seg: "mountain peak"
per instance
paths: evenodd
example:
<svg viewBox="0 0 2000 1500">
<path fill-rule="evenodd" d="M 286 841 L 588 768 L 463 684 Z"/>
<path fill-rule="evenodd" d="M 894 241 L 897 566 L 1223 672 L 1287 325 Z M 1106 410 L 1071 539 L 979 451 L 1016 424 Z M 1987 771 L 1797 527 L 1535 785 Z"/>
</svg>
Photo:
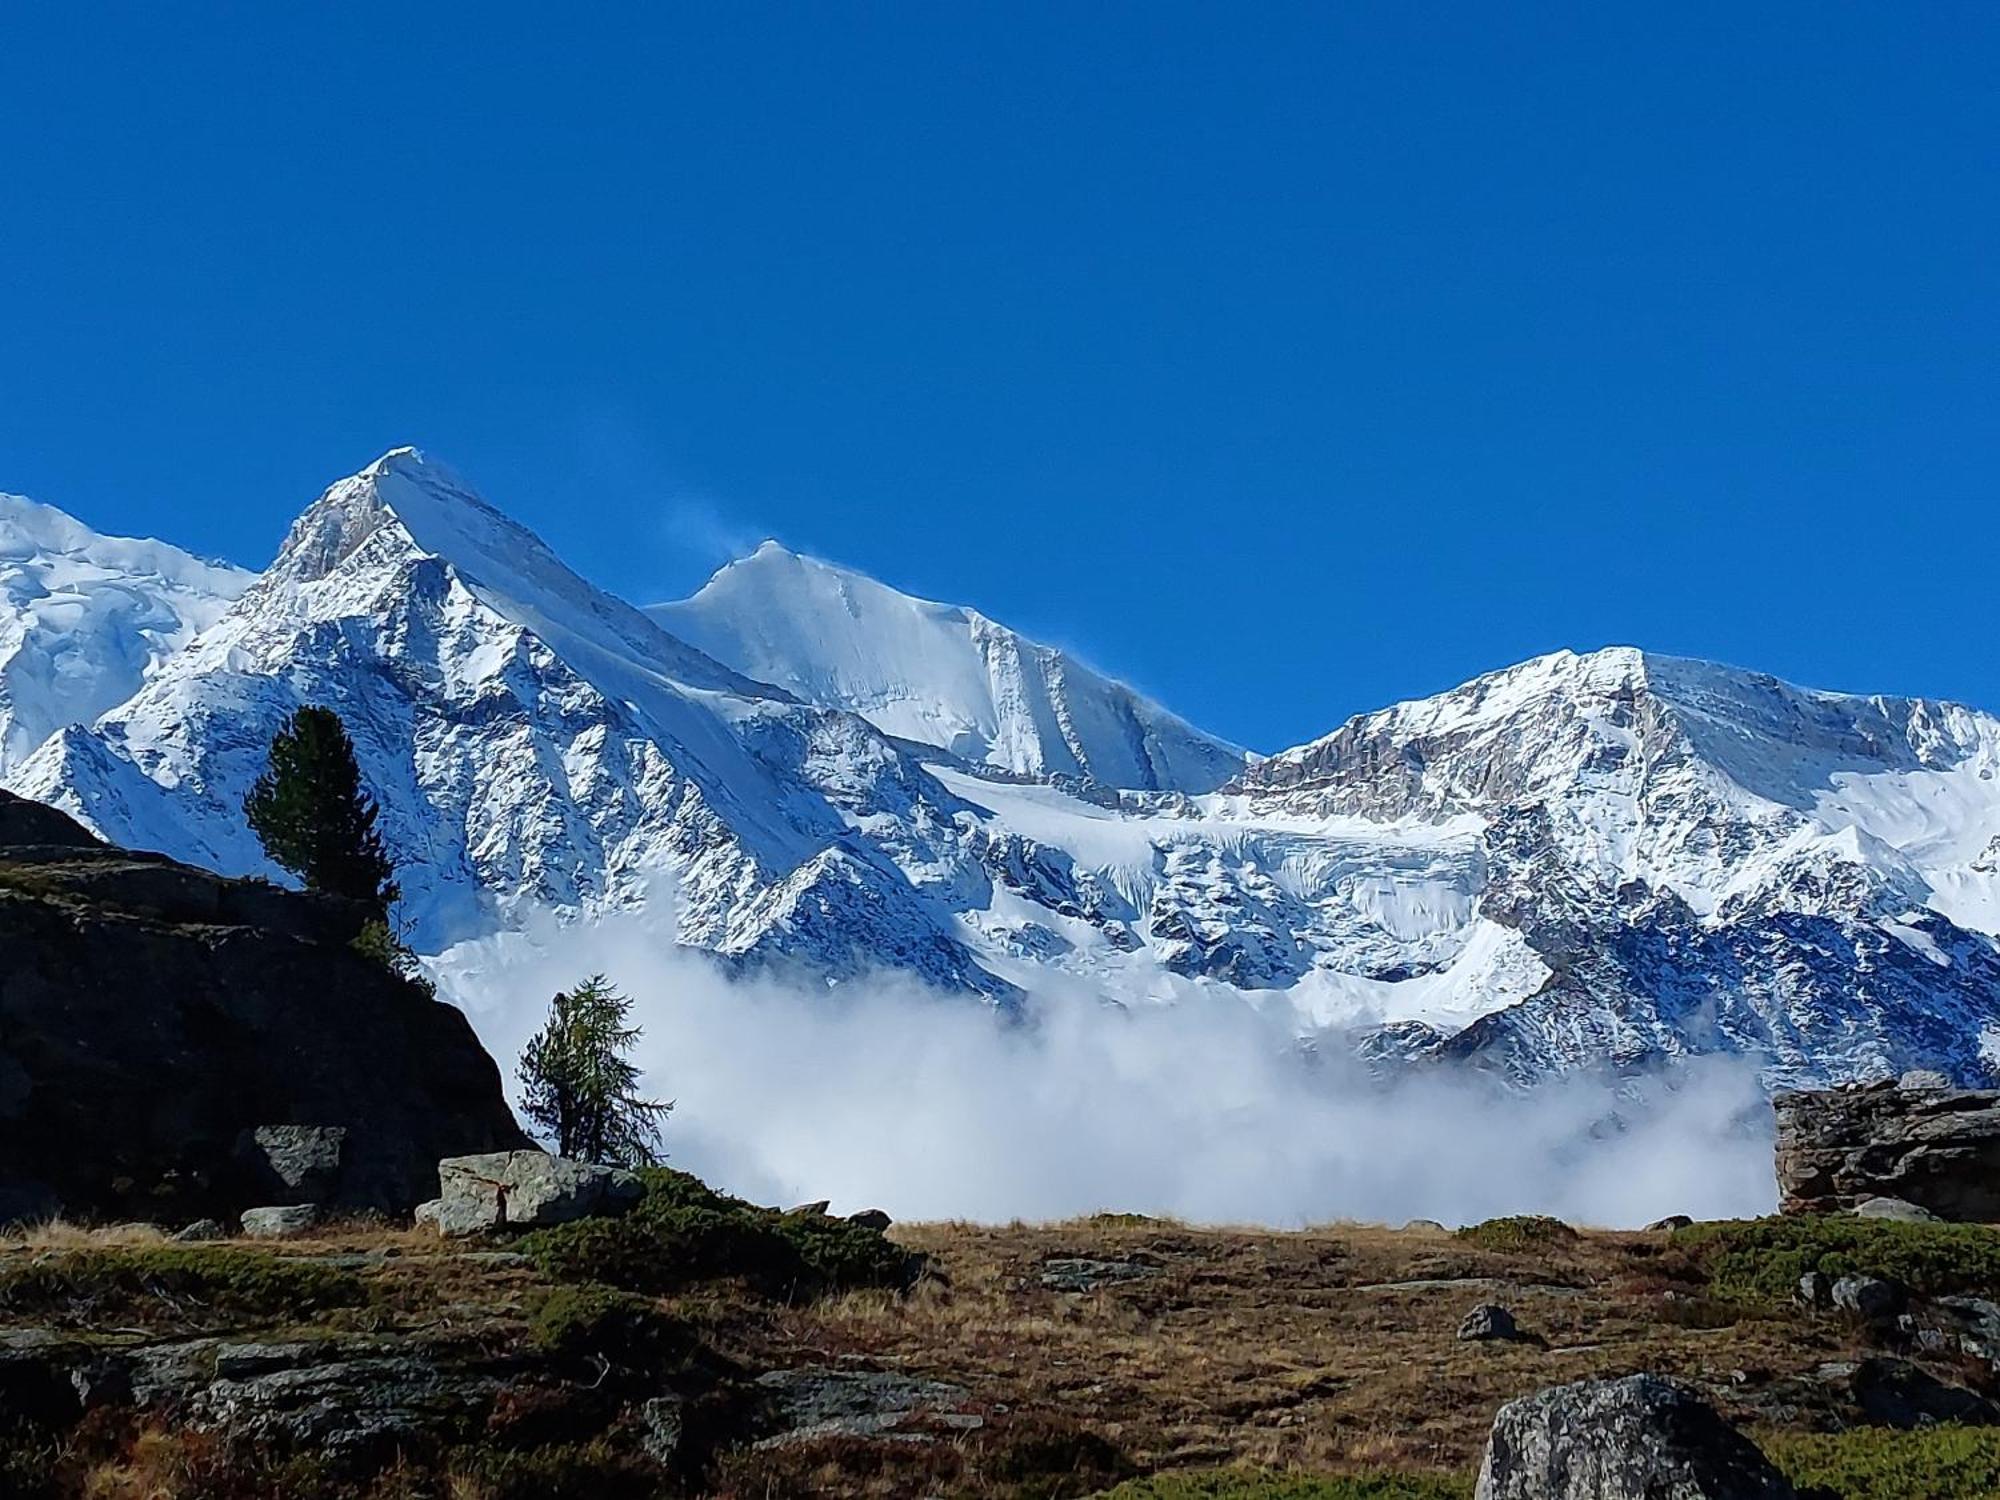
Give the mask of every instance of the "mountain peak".
<svg viewBox="0 0 2000 1500">
<path fill-rule="evenodd" d="M 964 760 L 1029 775 L 1071 775 L 1134 789 L 1206 792 L 1241 770 L 1246 755 L 1059 650 L 1022 636 L 974 610 L 905 594 L 858 571 L 794 552 L 769 540 L 748 556 L 724 566 L 692 598 L 648 611 L 663 626 L 749 677 L 775 684 L 806 701 L 857 713 L 891 736 L 946 751 Z"/>
</svg>

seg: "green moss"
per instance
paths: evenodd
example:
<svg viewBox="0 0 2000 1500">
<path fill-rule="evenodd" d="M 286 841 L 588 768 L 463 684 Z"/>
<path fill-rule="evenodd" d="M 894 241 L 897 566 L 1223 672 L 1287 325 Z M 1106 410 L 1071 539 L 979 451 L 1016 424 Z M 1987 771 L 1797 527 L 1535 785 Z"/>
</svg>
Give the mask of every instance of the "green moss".
<svg viewBox="0 0 2000 1500">
<path fill-rule="evenodd" d="M 1672 1244 L 1689 1255 L 1719 1297 L 1769 1302 L 1792 1296 L 1802 1275 L 1817 1270 L 1833 1277 L 1860 1273 L 1892 1279 L 1923 1295 L 2000 1292 L 2000 1228 L 1959 1224 L 1904 1223 L 1845 1215 L 1800 1215 L 1698 1224 L 1674 1232 Z"/>
<path fill-rule="evenodd" d="M 630 1213 L 616 1220 L 584 1220 L 527 1235 L 520 1246 L 547 1276 L 568 1282 L 596 1282 L 630 1291 L 665 1294 L 705 1280 L 738 1279 L 767 1295 L 789 1298 L 863 1286 L 905 1286 L 913 1279 L 920 1262 L 877 1231 L 824 1215 L 779 1213 L 716 1192 L 690 1175 L 665 1167 L 641 1171 L 646 1194 Z"/>
<path fill-rule="evenodd" d="M 1986 1500 L 2000 1492 L 2000 1429 L 1943 1426 L 1908 1431 L 1864 1427 L 1837 1434 L 1760 1434 L 1760 1447 L 1801 1491 L 1815 1488 L 1839 1500 Z"/>
<path fill-rule="evenodd" d="M 1554 1246 L 1572 1244 L 1577 1238 L 1576 1231 L 1559 1219 L 1537 1215 L 1518 1215 L 1491 1219 L 1455 1230 L 1455 1238 L 1478 1248 L 1505 1253 L 1527 1253 Z"/>
<path fill-rule="evenodd" d="M 359 1278 L 341 1269 L 239 1248 L 176 1246 L 72 1251 L 0 1268 L 0 1309 L 10 1314 L 74 1326 L 121 1322 L 185 1322 L 211 1318 L 259 1317 L 292 1320 L 323 1310 L 365 1302 L 366 1290 Z"/>
<path fill-rule="evenodd" d="M 527 1339 L 536 1350 L 560 1356 L 600 1356 L 620 1363 L 652 1365 L 669 1352 L 687 1352 L 695 1342 L 682 1325 L 664 1315 L 648 1300 L 595 1283 L 558 1287 L 544 1300 L 531 1321 Z"/>
<path fill-rule="evenodd" d="M 1469 1478 L 1450 1475 L 1380 1474 L 1331 1477 L 1290 1475 L 1243 1469 L 1227 1469 L 1163 1475 L 1132 1481 L 1107 1492 L 1103 1500 L 1469 1500 L 1474 1486 Z"/>
</svg>

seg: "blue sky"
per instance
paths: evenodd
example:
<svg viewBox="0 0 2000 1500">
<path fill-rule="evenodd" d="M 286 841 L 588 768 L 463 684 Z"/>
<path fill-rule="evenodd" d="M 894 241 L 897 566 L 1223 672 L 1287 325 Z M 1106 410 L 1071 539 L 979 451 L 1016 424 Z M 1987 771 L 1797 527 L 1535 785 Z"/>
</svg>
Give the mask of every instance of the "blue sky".
<svg viewBox="0 0 2000 1500">
<path fill-rule="evenodd" d="M 10 6 L 0 32 L 0 487 L 55 502 L 102 529 L 148 532 L 257 566 L 320 487 L 403 441 L 442 455 L 594 579 L 641 601 L 685 593 L 732 549 L 768 534 L 1077 648 L 1203 724 L 1263 750 L 1315 736 L 1350 714 L 1552 648 L 1622 642 L 1741 662 L 1820 686 L 1944 694 L 2000 708 L 2000 90 L 2000 6 L 684 5 L 550 9 L 483 6 Z"/>
</svg>

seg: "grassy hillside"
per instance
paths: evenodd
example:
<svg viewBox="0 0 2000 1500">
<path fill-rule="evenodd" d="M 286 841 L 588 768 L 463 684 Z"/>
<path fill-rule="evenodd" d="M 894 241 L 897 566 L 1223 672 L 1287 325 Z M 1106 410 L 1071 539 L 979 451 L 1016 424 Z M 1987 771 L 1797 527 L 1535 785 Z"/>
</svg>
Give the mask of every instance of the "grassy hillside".
<svg viewBox="0 0 2000 1500">
<path fill-rule="evenodd" d="M 1798 1266 L 1892 1266 L 1951 1290 L 1996 1291 L 1995 1232 L 1797 1222 L 1701 1227 L 1677 1234 L 1572 1232 L 1513 1222 L 1465 1233 L 1342 1226 L 1297 1233 L 1197 1229 L 1125 1215 L 1047 1226 L 911 1225 L 883 1236 L 830 1218 L 755 1210 L 666 1173 L 634 1218 L 485 1245 L 447 1245 L 424 1233 L 354 1224 L 277 1245 L 164 1246 L 144 1232 L 45 1231 L 0 1245 L 0 1382 L 12 1421 L 0 1492 L 109 1500 L 233 1500 L 318 1493 L 358 1500 L 505 1500 L 533 1495 L 1117 1496 L 1121 1500 L 1443 1500 L 1468 1494 L 1494 1408 L 1550 1383 L 1649 1369 L 1694 1380 L 1798 1478 L 1838 1497 L 1989 1494 L 2000 1484 L 2000 1429 L 1860 1430 L 1823 1374 L 1874 1347 L 1866 1329 L 1780 1295 Z M 63 1422 L 37 1419 L 32 1371 L 50 1366 L 52 1348 L 109 1391 L 115 1365 L 127 1384 Z M 333 1382 L 332 1403 L 390 1403 L 368 1444 L 300 1417 L 293 1388 Z M 1526 1337 L 1510 1343 L 1460 1342 L 1460 1319 L 1485 1301 L 1511 1307 Z M 148 1405 L 134 1396 L 157 1365 L 209 1360 L 179 1398 Z M 1920 1358 L 1939 1378 L 1984 1387 L 1992 1375 L 1957 1355 Z"/>
</svg>

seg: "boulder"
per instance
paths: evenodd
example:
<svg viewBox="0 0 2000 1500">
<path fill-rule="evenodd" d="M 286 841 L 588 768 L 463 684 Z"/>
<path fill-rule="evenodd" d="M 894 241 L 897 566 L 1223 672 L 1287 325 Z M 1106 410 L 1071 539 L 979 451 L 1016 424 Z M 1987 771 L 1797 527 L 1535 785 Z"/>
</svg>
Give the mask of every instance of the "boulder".
<svg viewBox="0 0 2000 1500">
<path fill-rule="evenodd" d="M 866 1209 L 847 1216 L 847 1222 L 858 1227 L 884 1232 L 891 1228 L 893 1221 L 888 1213 L 879 1209 Z"/>
<path fill-rule="evenodd" d="M 259 1125 L 239 1136 L 236 1155 L 258 1190 L 275 1202 L 325 1204 L 337 1198 L 347 1127 L 339 1125 Z"/>
<path fill-rule="evenodd" d="M 1687 1215 L 1675 1214 L 1666 1216 L 1647 1225 L 1646 1229 L 1650 1232 L 1672 1231 L 1689 1227 L 1694 1223 L 1693 1219 Z"/>
<path fill-rule="evenodd" d="M 2000 1375 L 2000 1305 L 1986 1299 L 1968 1296 L 1944 1296 L 1927 1299 L 1918 1312 L 1917 1346 L 1926 1353 L 1936 1354 L 1956 1352 L 1985 1364 L 1993 1375 Z"/>
<path fill-rule="evenodd" d="M 103 844 L 59 812 L 0 792 L 0 857 L 19 874 L 0 893 L 0 1215 L 179 1222 L 205 1216 L 231 1223 L 245 1208 L 294 1202 L 323 1192 L 330 1131 L 341 1131 L 329 1208 L 402 1212 L 434 1193 L 438 1158 L 528 1145 L 505 1104 L 499 1072 L 463 1015 L 349 946 L 369 915 L 359 904 L 233 879 Z M 319 1134 L 280 1139 L 274 1126 Z"/>
<path fill-rule="evenodd" d="M 197 1243 L 221 1240 L 227 1238 L 227 1231 L 220 1221 L 210 1218 L 201 1218 L 190 1223 L 171 1236 L 175 1241 L 181 1243 Z"/>
<path fill-rule="evenodd" d="M 321 1215 L 316 1204 L 278 1205 L 254 1207 L 243 1212 L 240 1221 L 245 1235 L 254 1238 L 288 1238 L 307 1233 L 319 1223 Z"/>
<path fill-rule="evenodd" d="M 1911 1429 L 1947 1422 L 1968 1425 L 1991 1425 L 2000 1420 L 2000 1406 L 1967 1388 L 1940 1380 L 1919 1367 L 1901 1359 L 1875 1356 L 1852 1362 L 1838 1362 L 1820 1366 L 1815 1374 L 1830 1386 L 1843 1391 L 1866 1425 Z"/>
<path fill-rule="evenodd" d="M 687 1427 L 687 1401 L 679 1395 L 668 1394 L 644 1400 L 638 1407 L 636 1414 L 641 1450 L 654 1462 L 664 1467 L 674 1467 L 680 1457 Z"/>
<path fill-rule="evenodd" d="M 1459 1341 L 1516 1341 L 1522 1337 L 1511 1310 L 1496 1304 L 1484 1304 L 1474 1308 L 1461 1322 L 1455 1335 Z"/>
<path fill-rule="evenodd" d="M 1942 1222 L 1939 1216 L 1919 1206 L 1898 1198 L 1877 1196 L 1863 1200 L 1853 1211 L 1859 1217 L 1883 1219 L 1900 1222 Z"/>
<path fill-rule="evenodd" d="M 1947 1088 L 1911 1089 L 1879 1084 L 1780 1095 L 1774 1100 L 1777 1120 L 1776 1162 L 1781 1211 L 1789 1213 L 1850 1211 L 1872 1199 L 1894 1199 L 1950 1221 L 2000 1222 L 2000 1091 Z"/>
<path fill-rule="evenodd" d="M 1807 1307 L 1820 1311 L 1832 1306 L 1832 1280 L 1825 1272 L 1811 1271 L 1801 1276 L 1797 1284 L 1796 1299 Z"/>
<path fill-rule="evenodd" d="M 1886 1279 L 1857 1275 L 1839 1277 L 1831 1286 L 1831 1299 L 1833 1307 L 1853 1314 L 1870 1323 L 1885 1323 L 1893 1321 L 1907 1306 L 1907 1292 L 1900 1284 Z"/>
<path fill-rule="evenodd" d="M 1476 1500 L 1796 1500 L 1792 1486 L 1764 1456 L 1689 1387 L 1656 1375 L 1640 1374 L 1617 1379 L 1585 1381 L 1544 1391 L 1503 1405 L 1497 1413 L 1477 1484 Z"/>
<path fill-rule="evenodd" d="M 644 1193 L 636 1173 L 526 1150 L 447 1158 L 437 1163 L 440 1196 L 416 1209 L 416 1222 L 434 1226 L 447 1236 L 457 1237 L 503 1228 L 547 1227 L 589 1217 L 615 1216 L 628 1211 Z"/>
<path fill-rule="evenodd" d="M 1955 1086 L 1949 1076 L 1937 1070 L 1914 1069 L 1903 1072 L 1897 1081 L 1897 1086 L 1904 1090 L 1948 1090 Z"/>
</svg>

